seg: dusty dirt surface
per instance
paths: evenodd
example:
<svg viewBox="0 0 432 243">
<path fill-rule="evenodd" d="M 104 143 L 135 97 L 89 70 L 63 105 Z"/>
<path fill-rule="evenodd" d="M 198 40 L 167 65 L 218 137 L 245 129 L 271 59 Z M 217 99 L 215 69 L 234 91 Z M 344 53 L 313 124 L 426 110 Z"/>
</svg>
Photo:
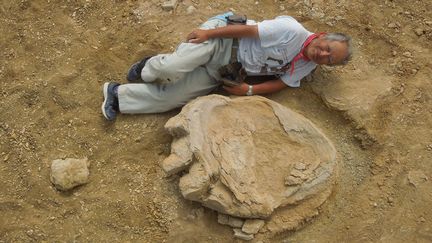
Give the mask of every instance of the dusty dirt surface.
<svg viewBox="0 0 432 243">
<path fill-rule="evenodd" d="M 263 242 L 432 242 L 432 99 L 431 74 L 432 5 L 426 0 L 325 1 L 321 0 L 286 1 L 261 0 L 231 1 L 185 0 L 172 12 L 162 10 L 160 1 L 13 0 L 0 2 L 0 137 L 0 242 L 74 242 L 234 242 L 231 228 L 217 224 L 216 213 L 184 199 L 179 193 L 177 176 L 165 177 L 159 163 L 168 156 L 172 138 L 162 127 L 178 110 L 162 114 L 120 116 L 114 124 L 104 120 L 99 109 L 102 99 L 101 85 L 108 80 L 124 82 L 128 67 L 144 55 L 171 51 L 194 28 L 210 16 L 232 9 L 256 20 L 268 19 L 280 15 L 293 15 L 310 30 L 346 32 L 354 38 L 357 55 L 346 68 L 320 68 L 315 73 L 312 82 L 303 82 L 301 89 L 287 89 L 267 97 L 297 111 L 317 124 L 335 144 L 339 157 L 340 177 L 333 194 L 320 209 L 320 214 L 300 229 L 264 239 Z M 49 180 L 49 165 L 53 159 L 88 157 L 90 163 L 90 182 L 67 193 L 56 191 Z M 371 100 L 369 91 L 378 89 L 370 83 L 389 83 L 386 92 L 376 92 Z M 349 89 L 353 96 L 337 97 L 346 94 L 343 85 L 356 85 Z M 186 10 L 191 4 L 197 9 L 189 15 Z"/>
</svg>

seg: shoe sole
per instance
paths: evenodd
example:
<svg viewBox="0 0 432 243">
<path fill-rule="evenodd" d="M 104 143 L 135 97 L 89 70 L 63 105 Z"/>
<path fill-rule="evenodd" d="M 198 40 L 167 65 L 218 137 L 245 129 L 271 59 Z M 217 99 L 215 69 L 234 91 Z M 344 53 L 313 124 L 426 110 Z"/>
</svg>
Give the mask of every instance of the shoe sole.
<svg viewBox="0 0 432 243">
<path fill-rule="evenodd" d="M 109 83 L 105 83 L 103 86 L 103 92 L 104 100 L 101 107 L 102 112 L 104 117 L 108 120 L 110 120 L 106 114 L 105 111 L 105 105 L 107 101 L 108 91 L 108 89 Z"/>
</svg>

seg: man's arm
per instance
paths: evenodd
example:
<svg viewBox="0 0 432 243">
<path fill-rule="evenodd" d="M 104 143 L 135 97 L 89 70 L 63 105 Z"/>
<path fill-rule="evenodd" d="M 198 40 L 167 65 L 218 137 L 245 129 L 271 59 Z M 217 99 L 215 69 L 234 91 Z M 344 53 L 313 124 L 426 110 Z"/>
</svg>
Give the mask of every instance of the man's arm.
<svg viewBox="0 0 432 243">
<path fill-rule="evenodd" d="M 257 38 L 259 37 L 257 25 L 230 25 L 214 29 L 203 30 L 201 29 L 197 29 L 191 32 L 187 37 L 187 41 L 191 43 L 201 43 L 209 39 L 214 38 L 240 38 L 244 37 Z"/>
<path fill-rule="evenodd" d="M 274 80 L 266 81 L 266 82 L 254 85 L 252 90 L 254 95 L 257 94 L 267 94 L 277 92 L 288 86 L 280 79 L 276 79 L 278 80 Z M 246 95 L 248 88 L 249 85 L 245 83 L 239 84 L 241 85 L 231 87 L 225 86 L 222 87 L 229 92 L 231 94 L 241 96 Z"/>
</svg>

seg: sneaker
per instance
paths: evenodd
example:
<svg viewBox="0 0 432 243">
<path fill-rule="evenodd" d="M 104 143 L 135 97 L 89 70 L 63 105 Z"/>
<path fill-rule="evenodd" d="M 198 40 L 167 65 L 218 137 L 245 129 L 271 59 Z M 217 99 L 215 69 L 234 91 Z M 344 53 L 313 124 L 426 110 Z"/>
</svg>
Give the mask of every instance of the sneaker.
<svg viewBox="0 0 432 243">
<path fill-rule="evenodd" d="M 132 65 L 129 70 L 127 76 L 127 80 L 130 82 L 141 80 L 141 72 L 144 67 L 146 63 L 152 56 L 149 56 L 145 57 L 140 61 Z"/>
<path fill-rule="evenodd" d="M 119 110 L 119 107 L 117 95 L 114 92 L 114 88 L 120 85 L 120 84 L 113 82 L 106 82 L 103 86 L 103 92 L 104 100 L 101 107 L 102 111 L 103 114 L 106 119 L 110 121 L 114 120 Z"/>
</svg>

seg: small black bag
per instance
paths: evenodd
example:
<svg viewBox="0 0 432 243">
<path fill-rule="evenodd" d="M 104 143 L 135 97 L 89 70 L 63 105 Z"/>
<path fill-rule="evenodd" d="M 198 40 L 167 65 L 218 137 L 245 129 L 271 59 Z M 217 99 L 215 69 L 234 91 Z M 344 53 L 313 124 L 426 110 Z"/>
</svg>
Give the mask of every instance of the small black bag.
<svg viewBox="0 0 432 243">
<path fill-rule="evenodd" d="M 231 15 L 226 17 L 228 26 L 229 25 L 245 25 L 247 22 L 247 17 L 244 15 Z"/>
<path fill-rule="evenodd" d="M 221 67 L 218 71 L 221 76 L 221 80 L 220 81 L 226 86 L 235 86 L 239 85 L 244 82 L 245 79 L 247 75 L 243 68 L 242 69 L 242 64 L 239 62 L 235 62 Z"/>
</svg>

